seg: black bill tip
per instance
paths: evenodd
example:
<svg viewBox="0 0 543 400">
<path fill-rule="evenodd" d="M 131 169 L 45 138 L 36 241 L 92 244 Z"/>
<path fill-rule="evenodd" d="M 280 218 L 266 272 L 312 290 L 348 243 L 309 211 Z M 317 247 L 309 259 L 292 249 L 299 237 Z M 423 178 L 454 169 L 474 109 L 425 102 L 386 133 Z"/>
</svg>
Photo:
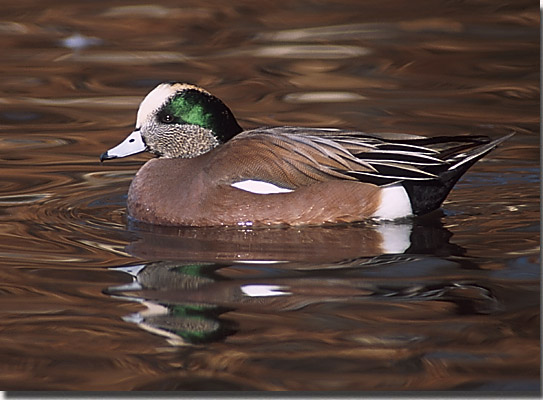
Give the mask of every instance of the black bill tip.
<svg viewBox="0 0 543 400">
<path fill-rule="evenodd" d="M 102 162 L 106 160 L 117 158 L 117 156 L 112 156 L 108 154 L 108 151 L 102 153 L 99 158 L 100 158 L 100 162 Z"/>
</svg>

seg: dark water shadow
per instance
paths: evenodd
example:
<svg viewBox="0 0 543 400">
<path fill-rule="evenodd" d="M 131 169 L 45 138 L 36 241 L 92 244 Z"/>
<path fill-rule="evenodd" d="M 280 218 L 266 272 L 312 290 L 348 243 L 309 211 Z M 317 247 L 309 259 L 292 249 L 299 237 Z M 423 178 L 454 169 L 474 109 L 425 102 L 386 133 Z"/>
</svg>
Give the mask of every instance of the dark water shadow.
<svg viewBox="0 0 543 400">
<path fill-rule="evenodd" d="M 323 263 L 332 263 L 362 257 L 372 257 L 385 254 L 433 254 L 444 256 L 463 254 L 464 249 L 448 242 L 452 235 L 442 224 L 439 212 L 423 218 L 409 219 L 397 222 L 374 224 L 367 223 L 298 227 L 247 228 L 237 227 L 169 227 L 149 225 L 134 221 L 128 221 L 128 229 L 138 237 L 127 246 L 126 251 L 133 256 L 147 260 L 214 261 L 297 261 Z"/>
<path fill-rule="evenodd" d="M 477 271 L 477 263 L 464 256 L 464 249 L 450 242 L 451 232 L 444 228 L 439 215 L 428 217 L 405 221 L 399 224 L 327 226 L 299 228 L 288 227 L 261 229 L 217 228 L 176 228 L 152 226 L 132 222 L 131 229 L 138 238 L 127 246 L 127 251 L 137 257 L 148 260 L 136 265 L 123 266 L 115 269 L 132 275 L 133 283 L 107 289 L 106 294 L 139 302 L 146 307 L 145 311 L 126 316 L 124 320 L 138 324 L 141 328 L 164 337 L 172 345 L 200 344 L 223 340 L 238 331 L 237 323 L 226 315 L 238 309 L 277 313 L 300 310 L 313 304 L 440 301 L 453 302 L 459 313 L 487 313 L 500 308 L 499 302 L 491 291 L 476 282 L 476 272 L 469 278 L 456 279 L 458 270 Z"/>
</svg>

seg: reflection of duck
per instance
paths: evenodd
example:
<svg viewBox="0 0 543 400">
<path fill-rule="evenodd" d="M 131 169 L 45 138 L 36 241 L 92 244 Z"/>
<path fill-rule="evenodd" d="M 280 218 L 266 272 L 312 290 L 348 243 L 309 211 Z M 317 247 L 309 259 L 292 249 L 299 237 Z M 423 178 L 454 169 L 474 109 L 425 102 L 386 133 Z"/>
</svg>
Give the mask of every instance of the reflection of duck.
<svg viewBox="0 0 543 400">
<path fill-rule="evenodd" d="M 207 264 L 172 262 L 159 262 L 117 269 L 131 274 L 134 278 L 134 283 L 109 289 L 109 293 L 118 296 L 135 299 L 147 307 L 145 311 L 125 317 L 125 321 L 137 323 L 143 329 L 166 337 L 171 345 L 198 344 L 221 340 L 243 328 L 235 321 L 242 315 L 253 312 L 264 315 L 298 311 L 313 305 L 326 304 L 356 304 L 370 312 L 372 307 L 382 308 L 384 304 L 397 303 L 405 306 L 406 302 L 437 301 L 449 302 L 457 307 L 459 312 L 489 313 L 501 307 L 491 292 L 483 286 L 471 283 L 464 278 L 458 281 L 445 278 L 458 268 L 456 262 L 432 257 L 400 255 L 386 255 L 372 258 L 362 258 L 334 264 L 282 263 L 241 264 L 237 263 Z"/>
<path fill-rule="evenodd" d="M 196 344 L 219 340 L 234 332 L 233 324 L 219 316 L 229 309 L 217 306 L 205 299 L 199 302 L 189 297 L 183 297 L 183 293 L 189 293 L 214 282 L 213 271 L 220 267 L 208 264 L 192 264 L 186 265 L 168 262 L 158 262 L 140 266 L 124 267 L 116 269 L 133 275 L 135 281 L 131 284 L 110 288 L 108 292 L 117 296 L 129 297 L 138 300 L 148 308 L 144 311 L 123 318 L 127 321 L 136 323 L 145 330 L 164 336 L 174 345 Z M 138 297 L 134 298 L 136 292 Z"/>
<path fill-rule="evenodd" d="M 412 225 L 406 222 L 405 224 L 386 224 L 373 226 L 364 224 L 333 226 L 262 228 L 216 227 L 197 228 L 185 227 L 178 228 L 139 224 L 131 224 L 130 228 L 138 238 L 127 246 L 126 251 L 137 257 L 149 260 L 217 261 L 255 260 L 326 262 L 332 262 L 361 257 L 370 257 L 382 254 L 401 254 L 411 246 L 411 237 Z"/>
<path fill-rule="evenodd" d="M 372 257 L 388 254 L 420 254 L 461 255 L 464 250 L 448 242 L 453 233 L 444 228 L 438 215 L 430 215 L 413 221 L 407 220 L 402 223 L 368 224 L 351 224 L 328 226 L 265 228 L 213 227 L 166 227 L 131 222 L 129 227 L 136 237 L 127 247 L 126 251 L 136 257 L 148 260 L 171 260 L 207 262 L 227 261 L 301 261 L 311 263 L 335 263 L 363 257 Z"/>
<path fill-rule="evenodd" d="M 369 135 L 354 131 L 294 127 L 262 128 L 243 132 L 228 107 L 220 100 L 197 86 L 178 83 L 164 83 L 152 90 L 139 106 L 135 130 L 120 144 L 101 155 L 101 160 L 123 157 L 147 150 L 160 157 L 149 161 L 139 170 L 130 187 L 127 204 L 130 215 L 138 220 L 161 225 L 193 225 L 197 226 L 275 224 L 306 225 L 359 221 L 372 218 L 388 220 L 427 213 L 438 208 L 459 178 L 478 160 L 509 136 L 494 141 L 482 136 L 436 137 L 432 138 L 410 135 Z"/>
</svg>

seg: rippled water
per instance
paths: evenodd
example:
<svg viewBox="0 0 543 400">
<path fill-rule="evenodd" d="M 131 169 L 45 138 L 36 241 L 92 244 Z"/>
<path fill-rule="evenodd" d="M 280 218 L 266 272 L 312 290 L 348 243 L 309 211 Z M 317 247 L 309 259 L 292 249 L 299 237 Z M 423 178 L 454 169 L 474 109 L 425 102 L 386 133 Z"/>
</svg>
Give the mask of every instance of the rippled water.
<svg viewBox="0 0 543 400">
<path fill-rule="evenodd" d="M 0 23 L 2 54 L 0 81 L 0 389 L 9 390 L 446 390 L 525 392 L 539 390 L 540 241 L 539 108 L 539 13 L 532 2 L 384 1 L 204 2 L 40 1 L 2 1 Z M 354 128 L 370 132 L 403 132 L 427 135 L 473 133 L 499 137 L 514 130 L 517 134 L 478 164 L 458 183 L 439 214 L 388 227 L 363 224 L 305 228 L 247 229 L 160 228 L 133 223 L 126 219 L 125 202 L 129 181 L 148 155 L 100 165 L 97 156 L 130 133 L 139 101 L 156 84 L 170 79 L 198 83 L 226 101 L 244 127 L 281 124 Z"/>
</svg>

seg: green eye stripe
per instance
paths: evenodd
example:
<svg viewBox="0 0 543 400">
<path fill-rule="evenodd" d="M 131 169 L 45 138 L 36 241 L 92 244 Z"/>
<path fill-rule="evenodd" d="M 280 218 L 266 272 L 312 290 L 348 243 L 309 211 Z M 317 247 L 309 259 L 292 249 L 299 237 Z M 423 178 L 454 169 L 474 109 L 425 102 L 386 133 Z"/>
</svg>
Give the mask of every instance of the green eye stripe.
<svg viewBox="0 0 543 400">
<path fill-rule="evenodd" d="M 157 114 L 159 122 L 167 124 L 187 124 L 200 126 L 212 132 L 219 142 L 224 143 L 238 133 L 242 131 L 235 118 L 227 106 L 219 99 L 206 92 L 195 89 L 185 89 L 178 92 L 167 101 Z M 163 118 L 168 114 L 174 117 L 171 121 Z"/>
<path fill-rule="evenodd" d="M 198 125 L 208 129 L 214 129 L 214 120 L 213 115 L 211 111 L 206 108 L 210 108 L 211 104 L 204 104 L 209 102 L 202 94 L 197 92 L 195 95 L 190 92 L 186 92 L 181 95 L 175 96 L 171 101 L 167 107 L 167 112 L 174 115 L 179 120 L 188 124 Z"/>
</svg>

